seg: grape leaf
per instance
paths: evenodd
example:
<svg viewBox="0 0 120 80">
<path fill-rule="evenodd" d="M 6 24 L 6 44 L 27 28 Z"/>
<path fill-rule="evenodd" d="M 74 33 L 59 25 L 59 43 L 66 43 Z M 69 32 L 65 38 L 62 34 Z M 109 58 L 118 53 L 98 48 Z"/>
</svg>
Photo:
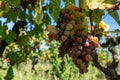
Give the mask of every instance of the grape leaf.
<svg viewBox="0 0 120 80">
<path fill-rule="evenodd" d="M 17 16 L 17 12 L 13 11 L 14 10 L 9 10 L 8 13 L 6 13 L 4 14 L 7 19 L 7 22 L 10 22 L 12 20 L 14 22 L 16 22 Z"/>
<path fill-rule="evenodd" d="M 6 37 L 6 41 L 7 43 L 11 43 L 15 41 L 13 40 L 16 39 L 16 35 L 14 31 L 9 31 L 9 33 Z"/>
<path fill-rule="evenodd" d="M 44 15 L 43 14 L 41 2 L 40 0 L 37 5 L 36 3 L 35 9 L 35 13 L 34 20 L 36 24 L 40 25 L 42 22 L 42 20 Z"/>
<path fill-rule="evenodd" d="M 65 3 L 65 7 L 66 7 L 72 4 L 75 4 L 75 0 L 63 0 Z"/>
<path fill-rule="evenodd" d="M 93 18 L 93 22 L 94 21 L 98 23 L 100 20 L 101 22 L 102 15 L 104 15 L 104 11 L 100 10 L 93 10 L 92 14 Z"/>
<path fill-rule="evenodd" d="M 49 15 L 47 14 L 49 13 L 44 13 L 44 17 L 43 21 L 46 25 L 49 24 L 50 24 L 50 20 L 51 20 Z"/>
<path fill-rule="evenodd" d="M 21 11 L 19 15 L 20 15 L 20 19 L 23 20 L 25 20 L 27 18 L 26 15 L 25 11 Z"/>
<path fill-rule="evenodd" d="M 12 80 L 14 76 L 13 68 L 11 67 L 9 67 L 6 75 L 4 78 L 6 79 L 4 80 Z"/>
<path fill-rule="evenodd" d="M 119 14 L 118 15 L 117 11 L 109 11 L 109 13 L 114 20 L 119 24 L 117 25 L 120 25 Z"/>
<path fill-rule="evenodd" d="M 118 0 L 104 0 L 105 3 L 115 4 L 117 1 Z"/>
<path fill-rule="evenodd" d="M 5 39 L 7 34 L 6 35 L 7 27 L 6 26 L 2 26 L 4 27 L 0 26 L 0 37 L 3 41 Z"/>
<path fill-rule="evenodd" d="M 16 7 L 19 7 L 20 1 L 21 0 L 9 0 L 8 3 L 10 6 L 18 8 Z"/>
<path fill-rule="evenodd" d="M 60 12 L 60 0 L 52 0 L 51 2 L 50 0 L 50 5 L 49 10 L 51 15 L 56 22 L 58 17 L 58 16 Z M 55 5 L 57 6 L 54 6 Z"/>
<path fill-rule="evenodd" d="M 22 35 L 24 36 L 20 36 L 16 43 L 20 45 L 21 46 L 28 46 L 29 42 L 29 37 L 26 35 Z"/>
</svg>

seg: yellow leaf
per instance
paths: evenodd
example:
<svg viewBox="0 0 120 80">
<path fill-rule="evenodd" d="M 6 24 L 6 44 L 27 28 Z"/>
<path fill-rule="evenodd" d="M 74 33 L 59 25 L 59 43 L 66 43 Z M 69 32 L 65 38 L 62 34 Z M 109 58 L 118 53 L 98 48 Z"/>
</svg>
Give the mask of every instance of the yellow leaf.
<svg viewBox="0 0 120 80">
<path fill-rule="evenodd" d="M 109 25 L 105 23 L 103 22 L 105 21 L 100 21 L 99 26 L 101 29 L 102 27 L 104 31 L 108 31 L 109 29 Z"/>
</svg>

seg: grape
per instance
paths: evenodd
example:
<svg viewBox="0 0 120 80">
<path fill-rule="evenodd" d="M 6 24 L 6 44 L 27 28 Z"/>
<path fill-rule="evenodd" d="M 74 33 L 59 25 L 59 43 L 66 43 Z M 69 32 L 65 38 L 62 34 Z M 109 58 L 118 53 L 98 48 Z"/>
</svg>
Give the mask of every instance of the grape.
<svg viewBox="0 0 120 80">
<path fill-rule="evenodd" d="M 82 60 L 81 59 L 77 59 L 77 64 L 81 65 L 82 64 Z"/>
<path fill-rule="evenodd" d="M 70 33 L 71 38 L 74 39 L 74 34 L 75 34 L 74 30 L 71 30 Z"/>
<path fill-rule="evenodd" d="M 66 23 L 63 23 L 60 28 L 63 30 L 65 29 Z"/>
<path fill-rule="evenodd" d="M 78 37 L 77 40 L 78 43 L 81 43 L 82 42 L 82 38 L 80 37 Z"/>
<path fill-rule="evenodd" d="M 78 49 L 82 51 L 83 50 L 83 46 L 79 45 L 78 48 Z"/>
<path fill-rule="evenodd" d="M 75 21 L 73 20 L 72 19 L 69 23 L 73 25 L 75 25 Z"/>
<path fill-rule="evenodd" d="M 100 47 L 99 46 L 99 44 L 97 43 L 93 43 L 93 46 L 96 48 Z"/>
<path fill-rule="evenodd" d="M 84 48 L 85 46 L 86 48 L 90 46 L 88 45 L 90 45 L 88 41 L 87 40 L 84 44 Z"/>
<path fill-rule="evenodd" d="M 70 31 L 69 30 L 65 30 L 64 33 L 64 35 L 69 36 L 70 36 Z"/>
<path fill-rule="evenodd" d="M 72 61 L 76 64 L 77 59 L 78 58 L 74 57 L 73 56 Z"/>
<path fill-rule="evenodd" d="M 70 16 L 69 14 L 65 14 L 64 16 L 67 20 L 68 18 L 69 20 Z"/>
<path fill-rule="evenodd" d="M 91 49 L 90 48 L 86 48 L 85 51 L 87 54 L 91 54 Z"/>
<path fill-rule="evenodd" d="M 74 51 L 76 52 L 77 50 L 77 46 L 73 46 L 71 49 L 71 51 L 75 52 Z"/>
<path fill-rule="evenodd" d="M 88 68 L 84 68 L 83 71 L 85 73 L 89 72 L 88 71 Z"/>
<path fill-rule="evenodd" d="M 87 21 L 85 17 L 86 15 L 84 13 L 80 12 L 81 10 L 81 9 L 72 5 L 67 8 L 63 9 L 60 13 L 59 18 L 58 16 L 57 27 L 56 25 L 58 32 L 58 39 L 57 39 L 61 44 L 58 49 L 59 49 L 59 53 L 58 56 L 62 57 L 65 55 L 63 54 L 68 54 L 72 59 L 72 60 L 75 65 L 79 70 L 81 74 L 88 72 L 89 61 L 92 61 L 92 56 L 90 55 L 94 54 L 95 56 L 96 52 L 95 48 L 99 46 L 98 41 L 99 41 L 97 37 L 94 36 L 94 38 L 89 32 L 88 28 L 89 28 L 86 23 L 85 21 Z"/>
<path fill-rule="evenodd" d="M 92 61 L 92 58 L 88 53 L 85 57 L 86 61 Z"/>
<path fill-rule="evenodd" d="M 87 68 L 86 67 L 84 63 L 83 62 L 80 66 L 80 70 L 81 69 Z"/>
<path fill-rule="evenodd" d="M 73 29 L 73 25 L 69 23 L 68 23 L 66 27 L 66 30 L 72 30 Z"/>
<path fill-rule="evenodd" d="M 84 36 L 87 36 L 88 32 L 87 33 L 84 29 L 82 32 L 83 37 Z"/>
<path fill-rule="evenodd" d="M 79 55 L 80 57 L 81 51 L 77 51 L 76 54 L 77 58 Z"/>
<path fill-rule="evenodd" d="M 82 34 L 80 30 L 76 31 L 76 36 L 80 37 Z M 76 29 L 77 29 L 77 28 L 76 27 Z"/>
<path fill-rule="evenodd" d="M 83 55 L 86 55 L 86 52 L 84 51 L 83 50 L 81 54 Z"/>
<path fill-rule="evenodd" d="M 71 14 L 70 18 L 71 20 L 75 20 L 76 18 L 77 17 L 73 14 Z"/>
<path fill-rule="evenodd" d="M 67 36 L 63 35 L 61 37 L 61 41 L 59 42 L 65 42 L 63 41 L 67 40 Z"/>
</svg>

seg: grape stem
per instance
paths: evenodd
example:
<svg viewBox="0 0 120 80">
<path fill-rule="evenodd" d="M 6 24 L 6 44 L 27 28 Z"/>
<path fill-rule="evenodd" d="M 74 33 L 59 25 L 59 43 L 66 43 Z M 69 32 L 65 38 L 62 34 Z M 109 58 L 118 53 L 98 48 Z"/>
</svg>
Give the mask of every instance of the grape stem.
<svg viewBox="0 0 120 80">
<path fill-rule="evenodd" d="M 92 16 L 92 10 L 90 10 L 89 14 L 90 20 L 90 24 L 91 30 L 91 34 L 94 34 L 94 29 Z"/>
</svg>

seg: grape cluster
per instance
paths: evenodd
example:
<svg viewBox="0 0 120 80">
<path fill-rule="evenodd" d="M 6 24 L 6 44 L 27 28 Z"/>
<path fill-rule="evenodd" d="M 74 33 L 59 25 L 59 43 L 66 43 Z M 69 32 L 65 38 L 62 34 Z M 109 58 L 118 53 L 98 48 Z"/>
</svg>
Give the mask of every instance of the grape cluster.
<svg viewBox="0 0 120 80">
<path fill-rule="evenodd" d="M 86 22 L 85 14 L 81 12 L 81 9 L 77 7 L 73 6 L 69 6 L 68 8 L 62 10 L 60 13 L 57 23 L 57 28 L 59 31 L 58 36 L 59 34 L 59 39 L 57 40 L 59 40 L 61 44 L 59 48 L 59 56 L 64 56 L 64 54 L 69 53 L 69 56 L 72 57 L 72 60 L 75 65 L 79 68 L 81 74 L 82 74 L 88 71 L 89 61 L 92 61 L 92 57 L 91 54 L 96 53 L 95 50 L 96 47 L 98 47 L 98 39 L 97 37 L 93 37 L 89 32 L 89 28 Z"/>
</svg>

